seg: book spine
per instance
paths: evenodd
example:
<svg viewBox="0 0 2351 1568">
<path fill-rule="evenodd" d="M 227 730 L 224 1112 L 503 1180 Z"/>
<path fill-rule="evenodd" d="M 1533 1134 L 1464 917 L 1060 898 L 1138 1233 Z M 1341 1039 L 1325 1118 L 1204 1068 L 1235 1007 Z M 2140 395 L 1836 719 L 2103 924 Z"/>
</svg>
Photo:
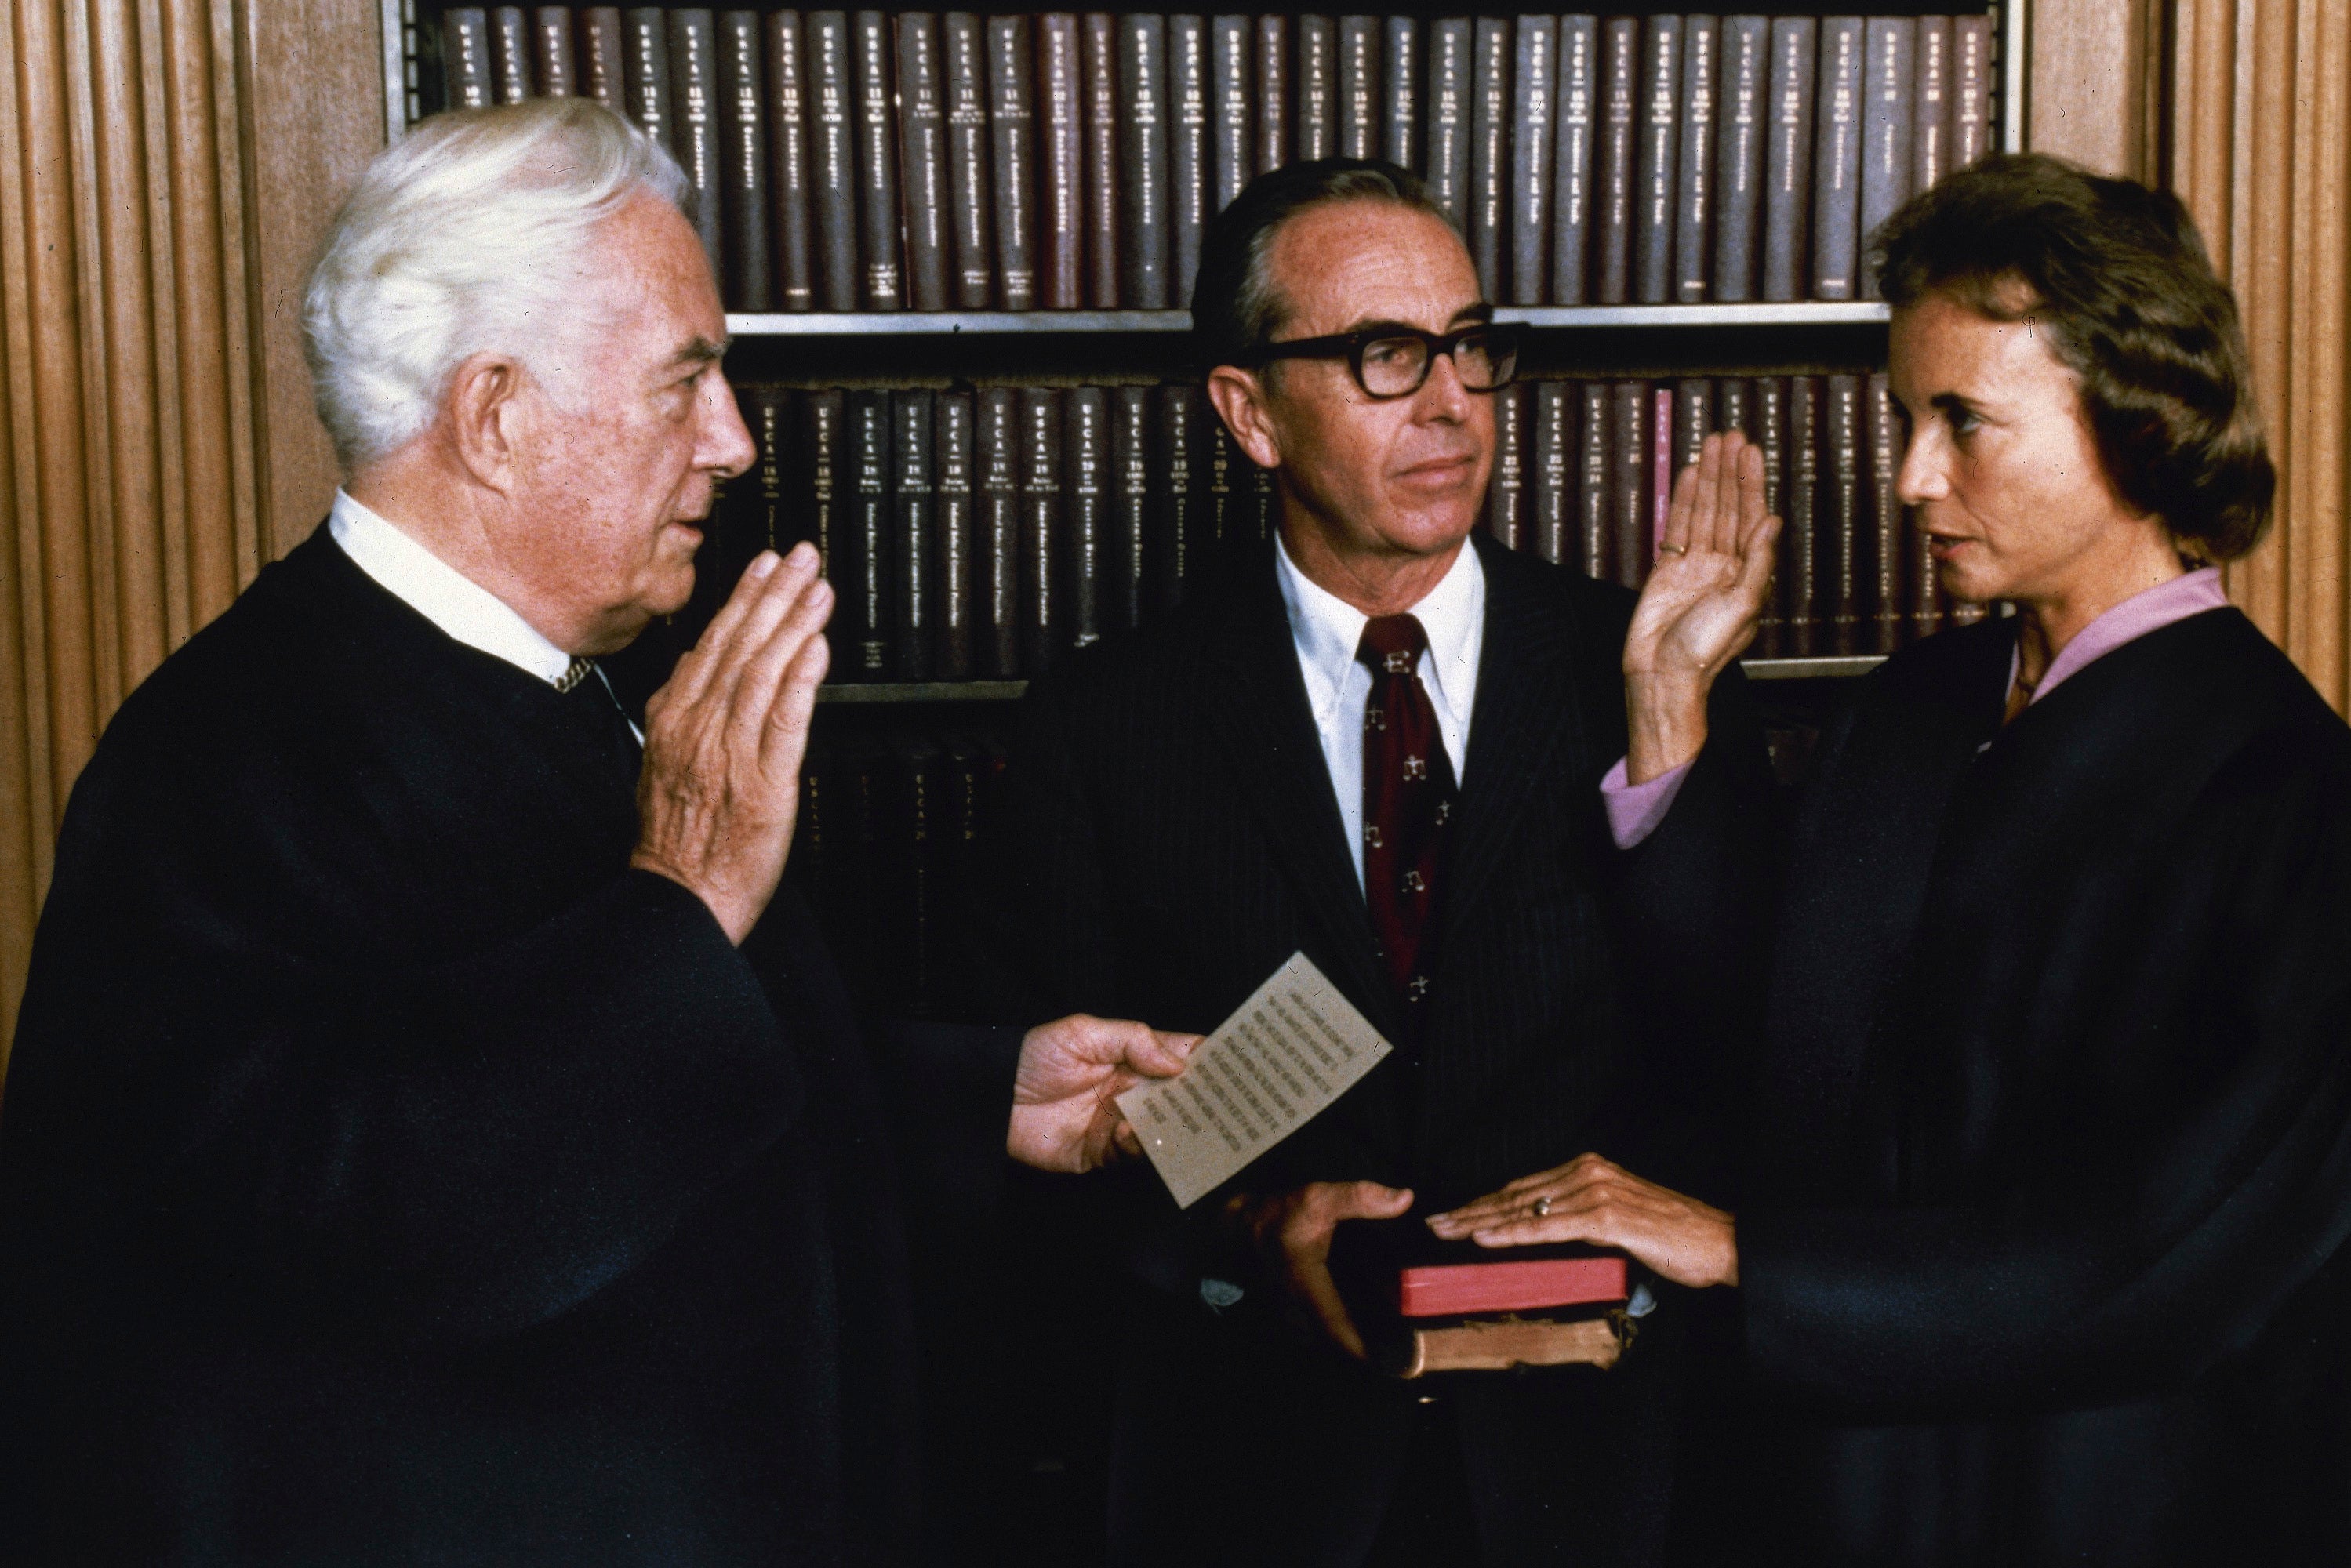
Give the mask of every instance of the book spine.
<svg viewBox="0 0 2351 1568">
<path fill-rule="evenodd" d="M 1816 35 L 1815 19 L 1780 17 L 1772 21 L 1762 261 L 1762 299 L 1784 303 L 1808 298 L 1807 267 L 1810 248 Z"/>
<path fill-rule="evenodd" d="M 1915 51 L 1917 59 L 1916 89 L 1912 131 L 1911 193 L 1917 195 L 1938 183 L 1951 165 L 1953 84 L 1952 56 L 1952 19 L 1949 16 L 1922 16 L 1917 22 Z"/>
<path fill-rule="evenodd" d="M 1813 292 L 1817 298 L 1834 301 L 1856 298 L 1859 239 L 1859 183 L 1862 166 L 1865 26 L 1861 17 L 1828 17 L 1821 23 L 1816 81 L 1819 105 L 1815 143 Z"/>
<path fill-rule="evenodd" d="M 1411 16 L 1390 16 L 1384 19 L 1382 96 L 1384 115 L 1383 153 L 1387 161 L 1407 170 L 1419 168 L 1421 99 L 1420 89 L 1419 23 Z"/>
<path fill-rule="evenodd" d="M 1155 521 L 1150 535 L 1150 603 L 1155 612 L 1170 612 L 1181 601 L 1186 583 L 1194 580 L 1214 553 L 1201 542 L 1207 520 L 1206 501 L 1196 465 L 1203 418 L 1208 418 L 1204 399 L 1196 387 L 1161 386 L 1153 391 L 1159 464 Z"/>
<path fill-rule="evenodd" d="M 1001 304 L 1007 310 L 1024 311 L 1038 308 L 1036 170 L 1038 166 L 1032 43 L 1029 20 L 1025 16 L 991 16 L 987 22 L 992 193 L 994 198 L 996 258 L 1001 287 Z"/>
<path fill-rule="evenodd" d="M 1864 511 L 1865 505 L 1863 450 L 1862 378 L 1848 373 L 1824 377 L 1826 435 L 1830 466 L 1823 543 L 1825 549 L 1823 594 L 1829 632 L 1829 652 L 1841 656 L 1862 653 Z"/>
<path fill-rule="evenodd" d="M 1485 521 L 1490 537 L 1509 549 L 1524 550 L 1529 547 L 1525 487 L 1525 465 L 1527 447 L 1526 384 L 1515 383 L 1492 393 L 1495 436 L 1494 465 L 1489 489 Z"/>
<path fill-rule="evenodd" d="M 1684 378 L 1675 383 L 1673 452 L 1669 482 L 1699 461 L 1705 437 L 1722 427 L 1717 421 L 1715 408 L 1715 383 L 1705 378 Z"/>
<path fill-rule="evenodd" d="M 1338 143 L 1338 74 L 1335 24 L 1328 16 L 1301 16 L 1296 22 L 1296 90 L 1292 143 L 1296 162 L 1321 161 L 1336 155 Z"/>
<path fill-rule="evenodd" d="M 1132 629 L 1142 624 L 1148 606 L 1152 498 L 1151 436 L 1155 423 L 1151 387 L 1121 387 L 1112 392 L 1112 466 L 1114 494 L 1105 566 L 1107 625 L 1113 629 Z"/>
<path fill-rule="evenodd" d="M 862 302 L 857 214 L 857 160 L 854 143 L 854 92 L 848 16 L 846 13 L 822 12 L 809 15 L 807 39 L 810 85 L 814 110 L 813 206 L 823 309 L 831 312 L 855 311 Z"/>
<path fill-rule="evenodd" d="M 1677 397 L 1673 387 L 1659 383 L 1650 387 L 1651 412 L 1648 483 L 1650 502 L 1647 536 L 1648 561 L 1653 567 L 1656 545 L 1663 538 L 1668 517 L 1676 471 L 1674 464 L 1677 427 L 1676 418 Z"/>
<path fill-rule="evenodd" d="M 490 9 L 487 16 L 491 74 L 495 101 L 502 105 L 524 102 L 532 95 L 530 63 L 530 26 L 524 9 L 519 6 L 497 6 Z"/>
<path fill-rule="evenodd" d="M 1473 43 L 1470 158 L 1467 237 L 1485 300 L 1503 298 L 1505 259 L 1512 193 L 1510 178 L 1512 26 L 1509 21 L 1482 17 L 1476 22 Z"/>
<path fill-rule="evenodd" d="M 1246 186 L 1255 172 L 1253 63 L 1253 29 L 1249 16 L 1219 15 L 1210 23 L 1213 93 L 1214 182 L 1213 211 L 1221 212 Z"/>
<path fill-rule="evenodd" d="M 1714 404 L 1713 430 L 1726 434 L 1734 432 L 1747 436 L 1750 442 L 1756 438 L 1752 402 L 1752 382 L 1745 378 L 1719 378 L 1713 384 Z"/>
<path fill-rule="evenodd" d="M 1078 17 L 1074 14 L 1050 13 L 1038 17 L 1038 66 L 1040 149 L 1039 166 L 1041 184 L 1039 232 L 1040 298 L 1044 309 L 1076 309 L 1084 308 L 1083 237 L 1083 131 Z"/>
<path fill-rule="evenodd" d="M 1611 17 L 1603 25 L 1601 61 L 1601 120 L 1595 152 L 1594 186 L 1597 207 L 1593 270 L 1597 303 L 1624 304 L 1631 300 L 1631 263 L 1637 202 L 1636 173 L 1640 143 L 1640 22 L 1635 17 Z"/>
<path fill-rule="evenodd" d="M 1574 500 L 1575 385 L 1566 381 L 1545 381 L 1533 384 L 1528 470 L 1532 481 L 1531 548 L 1545 562 L 1573 567 L 1576 563 Z"/>
<path fill-rule="evenodd" d="M 1861 298 L 1878 299 L 1877 269 L 1867 251 L 1879 226 L 1908 199 L 1914 153 L 1915 20 L 1907 17 L 1876 17 L 1866 23 L 1859 236 L 1865 252 L 1858 257 L 1857 292 Z"/>
<path fill-rule="evenodd" d="M 1986 14 L 1953 17 L 1954 92 L 1952 106 L 1952 141 L 1949 169 L 1966 168 L 1992 150 L 1996 140 L 1992 119 L 1993 18 Z"/>
<path fill-rule="evenodd" d="M 777 308 L 788 311 L 807 311 L 814 308 L 816 279 L 811 230 L 809 104 L 805 69 L 806 35 L 799 12 L 781 11 L 768 15 L 764 23 L 765 73 L 770 196 L 769 235 L 774 259 L 773 290 Z"/>
<path fill-rule="evenodd" d="M 1338 154 L 1345 158 L 1364 160 L 1382 158 L 1383 127 L 1379 72 L 1382 52 L 1380 17 L 1358 15 L 1342 16 L 1338 23 Z"/>
<path fill-rule="evenodd" d="M 1510 300 L 1520 305 L 1544 304 L 1551 278 L 1550 244 L 1552 236 L 1553 156 L 1552 120 L 1558 90 L 1558 22 L 1549 16 L 1522 16 L 1517 19 L 1512 99 L 1514 119 L 1510 130 Z"/>
<path fill-rule="evenodd" d="M 1589 302 L 1591 290 L 1589 262 L 1593 187 L 1593 158 L 1599 78 L 1597 20 L 1592 16 L 1570 15 L 1560 19 L 1556 74 L 1558 90 L 1554 129 L 1551 303 L 1577 306 Z"/>
<path fill-rule="evenodd" d="M 1636 299 L 1643 304 L 1665 302 L 1674 298 L 1673 247 L 1677 213 L 1675 190 L 1678 152 L 1681 19 L 1678 16 L 1651 16 L 1643 28 L 1640 88 L 1640 113 L 1634 249 Z"/>
<path fill-rule="evenodd" d="M 937 631 L 931 599 L 935 513 L 932 392 L 920 390 L 902 390 L 891 393 L 894 474 L 892 599 L 895 601 L 893 674 L 902 682 L 930 679 L 932 645 Z"/>
<path fill-rule="evenodd" d="M 709 9 L 691 8 L 667 13 L 674 149 L 690 188 L 689 212 L 715 276 L 725 277 L 722 180 L 719 133 L 717 54 L 715 17 Z"/>
<path fill-rule="evenodd" d="M 1875 578 L 1876 642 L 1872 651 L 1890 654 L 1902 642 L 1907 618 L 1916 612 L 1915 602 L 1905 602 L 1907 530 L 1904 507 L 1896 491 L 1903 445 L 1898 413 L 1891 395 L 1888 374 L 1880 371 L 1867 375 L 1864 394 L 1864 416 L 1866 423 L 1872 535 L 1871 559 Z"/>
<path fill-rule="evenodd" d="M 624 13 L 622 60 L 628 115 L 651 140 L 675 154 L 674 109 L 670 98 L 672 77 L 666 13 L 658 7 L 632 7 Z"/>
<path fill-rule="evenodd" d="M 1470 214 L 1470 195 L 1474 49 L 1473 24 L 1466 18 L 1451 18 L 1430 24 L 1427 76 L 1427 119 L 1424 178 L 1450 221 L 1467 235 Z"/>
<path fill-rule="evenodd" d="M 838 543 L 842 562 L 842 603 L 836 614 L 845 612 L 849 661 L 839 678 L 862 682 L 887 681 L 893 669 L 892 633 L 894 623 L 891 547 L 893 538 L 891 393 L 877 391 L 852 392 L 847 401 L 848 438 L 854 485 L 848 526 Z"/>
<path fill-rule="evenodd" d="M 1168 151 L 1170 305 L 1179 309 L 1189 306 L 1205 230 L 1213 214 L 1215 154 L 1210 123 L 1213 86 L 1208 28 L 1204 16 L 1174 15 L 1167 19 L 1168 99 L 1171 120 Z"/>
<path fill-rule="evenodd" d="M 533 90 L 538 97 L 568 97 L 577 95 L 580 90 L 573 37 L 574 22 L 570 6 L 537 6 L 532 12 Z"/>
<path fill-rule="evenodd" d="M 1280 514 L 1279 486 L 1275 471 L 1259 467 L 1242 454 L 1238 466 L 1246 482 L 1246 500 L 1240 513 L 1240 540 L 1245 545 L 1269 546 L 1278 528 Z"/>
<path fill-rule="evenodd" d="M 1720 40 L 1719 94 L 1715 186 L 1717 209 L 1712 298 L 1723 302 L 1749 302 L 1757 298 L 1769 119 L 1770 19 L 1762 16 L 1740 16 L 1725 19 Z"/>
<path fill-rule="evenodd" d="M 1822 391 L 1820 376 L 1794 376 L 1788 382 L 1788 498 L 1784 520 L 1782 600 L 1790 654 L 1810 657 L 1823 646 L 1821 604 L 1823 565 L 1820 529 L 1822 516 Z"/>
<path fill-rule="evenodd" d="M 1105 612 L 1106 557 L 1113 530 L 1113 480 L 1111 420 L 1107 398 L 1102 387 L 1080 387 L 1062 393 L 1064 422 L 1061 580 L 1066 584 L 1066 645 L 1076 649 L 1100 641 L 1108 628 Z"/>
<path fill-rule="evenodd" d="M 1022 674 L 1033 677 L 1046 674 L 1055 663 L 1066 620 L 1061 586 L 1055 576 L 1063 528 L 1061 486 L 1062 457 L 1061 394 L 1052 389 L 1029 388 L 1019 393 L 1022 473 L 1020 538 L 1021 661 Z"/>
<path fill-rule="evenodd" d="M 1610 555 L 1616 582 L 1637 591 L 1645 579 L 1649 557 L 1648 479 L 1650 436 L 1649 388 L 1645 382 L 1615 382 L 1612 390 L 1608 444 L 1609 476 Z"/>
<path fill-rule="evenodd" d="M 722 211 L 726 297 L 736 310 L 768 313 L 775 309 L 774 265 L 769 229 L 768 152 L 763 112 L 761 77 L 762 41 L 759 14 L 752 11 L 728 11 L 717 17 Z"/>
<path fill-rule="evenodd" d="M 1158 310 L 1175 306 L 1169 261 L 1170 186 L 1165 18 L 1153 15 L 1129 15 L 1119 18 L 1119 85 L 1123 90 L 1122 123 L 1118 127 L 1119 247 L 1122 268 L 1120 296 L 1127 308 Z"/>
<path fill-rule="evenodd" d="M 489 107 L 495 102 L 487 14 L 483 7 L 452 7 L 442 14 L 442 67 L 444 105 L 451 110 Z"/>
<path fill-rule="evenodd" d="M 1761 377 L 1751 382 L 1752 400 L 1748 433 L 1761 450 L 1764 467 L 1765 505 L 1769 513 L 1782 518 L 1782 526 L 1776 549 L 1775 580 L 1765 605 L 1754 650 L 1759 657 L 1781 657 L 1790 653 L 1785 611 L 1793 526 L 1790 497 L 1789 382 L 1785 377 Z"/>
<path fill-rule="evenodd" d="M 726 556 L 726 585 L 716 597 L 722 603 L 745 566 L 761 550 L 787 551 L 799 541 L 806 518 L 796 515 L 788 484 L 799 433 L 796 423 L 797 399 L 788 390 L 768 384 L 744 388 L 740 401 L 747 426 L 758 450 L 757 503 L 754 526 L 744 532 Z"/>
<path fill-rule="evenodd" d="M 950 268 L 954 303 L 961 310 L 985 310 L 994 302 L 994 218 L 990 184 L 988 54 L 985 22 L 975 13 L 948 13 L 942 17 L 942 50 L 946 80 Z"/>
<path fill-rule="evenodd" d="M 845 534 L 846 493 L 841 484 L 845 451 L 845 393 L 828 388 L 805 393 L 799 400 L 799 441 L 796 457 L 806 486 L 799 497 L 803 516 L 796 534 L 815 545 L 824 574 L 839 591 L 844 580 L 838 546 Z M 842 679 L 851 666 L 842 632 L 846 621 L 837 610 L 827 633 L 832 647 L 831 669 Z"/>
<path fill-rule="evenodd" d="M 1584 574 L 1595 581 L 1610 580 L 1612 563 L 1612 390 L 1607 382 L 1578 382 L 1578 464 L 1576 480 L 1576 562 Z"/>
<path fill-rule="evenodd" d="M 974 399 L 968 392 L 938 392 L 933 415 L 936 467 L 935 506 L 935 587 L 933 599 L 936 626 L 935 676 L 943 680 L 967 680 L 975 675 L 975 606 L 973 601 L 974 492 Z"/>
<path fill-rule="evenodd" d="M 1718 77 L 1719 19 L 1708 15 L 1685 17 L 1681 63 L 1681 99 L 1676 205 L 1675 259 L 1675 298 L 1681 302 L 1703 302 L 1710 298 L 1713 227 L 1719 195 L 1714 184 L 1719 89 Z"/>
<path fill-rule="evenodd" d="M 1123 196 L 1121 191 L 1118 57 L 1118 18 L 1107 13 L 1084 14 L 1081 27 L 1081 88 L 1083 102 L 1084 241 L 1088 304 L 1098 309 L 1118 308 L 1122 303 L 1122 239 Z"/>
<path fill-rule="evenodd" d="M 946 109 L 937 15 L 915 11 L 894 17 L 896 77 L 895 112 L 903 201 L 906 292 L 914 309 L 941 312 L 949 307 L 949 166 L 946 144 Z"/>
<path fill-rule="evenodd" d="M 987 388 L 975 393 L 976 546 L 978 583 L 975 595 L 981 669 L 988 676 L 1011 679 L 1021 671 L 1019 589 L 1023 558 L 1021 549 L 1022 506 L 1020 490 L 1022 431 L 1018 392 L 1007 388 Z"/>
<path fill-rule="evenodd" d="M 1256 172 L 1259 174 L 1275 171 L 1290 162 L 1290 102 L 1291 92 L 1287 17 L 1280 15 L 1261 15 L 1255 19 L 1255 85 Z"/>
<path fill-rule="evenodd" d="M 1205 434 L 1201 475 L 1205 487 L 1207 525 L 1200 541 L 1206 546 L 1195 571 L 1205 576 L 1212 561 L 1227 559 L 1238 547 L 1240 531 L 1238 520 L 1245 484 L 1240 471 L 1245 462 L 1223 421 L 1209 409 L 1195 409 Z"/>
<path fill-rule="evenodd" d="M 858 231 L 862 308 L 874 310 L 898 310 L 905 305 L 899 249 L 901 218 L 894 138 L 889 16 L 870 10 L 853 14 L 851 34 L 855 109 L 853 142 L 857 160 Z"/>
<path fill-rule="evenodd" d="M 590 6 L 580 11 L 578 95 L 589 98 L 616 113 L 626 113 L 623 27 L 620 8 L 614 6 Z"/>
</svg>

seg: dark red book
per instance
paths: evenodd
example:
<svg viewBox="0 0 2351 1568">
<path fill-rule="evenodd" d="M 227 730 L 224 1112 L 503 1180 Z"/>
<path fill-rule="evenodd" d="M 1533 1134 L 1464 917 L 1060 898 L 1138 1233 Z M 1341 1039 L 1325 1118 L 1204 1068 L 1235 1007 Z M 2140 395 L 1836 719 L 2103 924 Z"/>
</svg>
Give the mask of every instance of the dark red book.
<svg viewBox="0 0 2351 1568">
<path fill-rule="evenodd" d="M 1332 1273 L 1378 1368 L 1393 1375 L 1416 1376 L 1431 1371 L 1492 1369 L 1579 1361 L 1610 1364 L 1624 1348 L 1613 1326 L 1632 1291 L 1631 1264 L 1623 1255 L 1576 1243 L 1488 1249 L 1471 1240 L 1446 1241 L 1434 1237 L 1417 1213 L 1397 1220 L 1352 1222 L 1338 1228 L 1329 1257 Z"/>
</svg>

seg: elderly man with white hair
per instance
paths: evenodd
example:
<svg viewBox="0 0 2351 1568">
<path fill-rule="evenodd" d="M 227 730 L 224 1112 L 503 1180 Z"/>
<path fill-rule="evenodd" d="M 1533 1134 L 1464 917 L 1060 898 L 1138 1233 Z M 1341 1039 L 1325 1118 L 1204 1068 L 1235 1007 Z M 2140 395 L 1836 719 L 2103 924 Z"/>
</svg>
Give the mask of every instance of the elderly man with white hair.
<svg viewBox="0 0 2351 1568">
<path fill-rule="evenodd" d="M 1111 1095 L 1180 1066 L 1186 1040 L 1084 1017 L 1020 1030 L 879 1030 L 905 1081 L 885 1090 L 806 908 L 780 885 L 831 597 L 808 549 L 762 557 L 636 727 L 593 662 L 685 601 L 713 487 L 755 455 L 719 366 L 726 327 L 673 162 L 596 105 L 560 100 L 441 117 L 378 158 L 337 220 L 312 277 L 304 319 L 319 402 L 346 472 L 329 519 L 129 698 L 74 791 L 37 938 L 0 1133 L 0 1560 L 30 1563 L 886 1563 L 919 1555 L 904 1212 L 987 1190 L 1007 1156 L 1068 1172 L 1100 1164 L 1122 1135 Z M 900 1180 L 897 1145 L 937 1156 L 926 1188 Z"/>
</svg>

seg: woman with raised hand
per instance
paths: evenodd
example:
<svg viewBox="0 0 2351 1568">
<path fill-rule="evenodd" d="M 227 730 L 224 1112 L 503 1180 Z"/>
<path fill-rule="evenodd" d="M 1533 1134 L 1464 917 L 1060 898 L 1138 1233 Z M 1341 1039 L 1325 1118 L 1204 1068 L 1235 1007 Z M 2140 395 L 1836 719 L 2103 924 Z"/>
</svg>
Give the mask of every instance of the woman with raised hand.
<svg viewBox="0 0 2351 1568">
<path fill-rule="evenodd" d="M 1890 382 L 1909 428 L 1897 493 L 1920 514 L 1945 594 L 2015 611 L 1908 647 L 1864 681 L 1823 736 L 1787 843 L 1739 1214 L 1714 1210 L 1589 1154 L 1435 1219 L 1438 1232 L 1496 1246 L 1575 1239 L 1617 1247 L 1682 1286 L 1736 1288 L 1746 1377 L 1759 1412 L 1741 1556 L 1822 1563 L 2351 1562 L 2351 731 L 2223 594 L 2216 564 L 2245 555 L 2266 527 L 2273 488 L 2234 302 L 2173 197 L 2031 155 L 1991 158 L 1911 201 L 1878 235 L 1892 319 Z M 1770 544 L 1756 462 L 1729 436 L 1687 475 L 1625 652 L 1634 748 L 1616 788 L 1667 798 L 1703 738 L 1708 681 L 1751 638 L 1766 591 L 1750 553 Z"/>
</svg>

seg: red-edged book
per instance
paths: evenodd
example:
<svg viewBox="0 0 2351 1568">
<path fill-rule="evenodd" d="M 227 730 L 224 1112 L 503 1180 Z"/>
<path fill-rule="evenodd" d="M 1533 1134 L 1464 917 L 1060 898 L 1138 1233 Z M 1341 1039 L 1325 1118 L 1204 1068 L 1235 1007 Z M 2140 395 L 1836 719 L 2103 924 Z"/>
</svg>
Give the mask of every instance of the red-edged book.
<svg viewBox="0 0 2351 1568">
<path fill-rule="evenodd" d="M 1612 1253 L 1518 1258 L 1516 1250 L 1487 1249 L 1483 1260 L 1403 1268 L 1398 1278 L 1398 1311 L 1407 1320 L 1542 1311 L 1625 1301 L 1630 1292 L 1627 1259 Z"/>
<path fill-rule="evenodd" d="M 1631 1323 L 1623 1312 L 1632 1286 L 1630 1263 L 1624 1255 L 1576 1243 L 1496 1249 L 1435 1238 L 1418 1212 L 1399 1220 L 1345 1222 L 1335 1234 L 1329 1264 L 1374 1364 L 1393 1375 L 1412 1378 L 1434 1373 L 1582 1364 L 1605 1368 L 1618 1360 L 1631 1338 Z"/>
</svg>

